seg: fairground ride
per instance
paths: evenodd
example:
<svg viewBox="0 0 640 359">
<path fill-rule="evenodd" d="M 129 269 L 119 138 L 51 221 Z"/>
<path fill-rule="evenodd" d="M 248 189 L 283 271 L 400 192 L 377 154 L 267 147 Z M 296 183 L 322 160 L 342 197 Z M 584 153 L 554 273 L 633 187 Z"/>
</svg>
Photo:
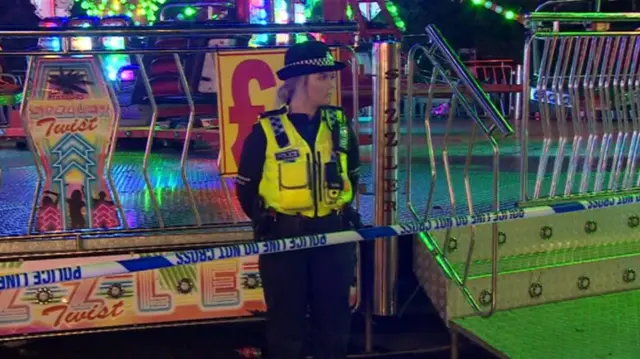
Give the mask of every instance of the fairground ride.
<svg viewBox="0 0 640 359">
<path fill-rule="evenodd" d="M 308 19 L 323 19 L 327 21 L 356 20 L 362 29 L 359 35 L 363 40 L 383 37 L 400 38 L 404 23 L 398 18 L 397 9 L 391 3 L 368 0 L 350 3 L 344 0 L 325 4 L 319 1 L 302 3 L 279 0 L 246 0 L 235 3 L 223 2 L 164 3 L 124 5 L 119 1 L 98 5 L 90 0 L 79 2 L 88 15 L 79 17 L 44 17 L 38 25 L 48 29 L 90 28 L 100 26 L 128 27 L 143 22 L 159 27 L 178 22 L 186 25 L 200 22 L 224 24 L 233 23 L 265 24 L 270 23 L 282 24 L 293 18 L 297 24 Z M 133 55 L 113 54 L 101 57 L 106 80 L 111 81 L 118 98 L 121 114 L 118 137 L 125 139 L 146 139 L 154 113 L 147 94 L 145 75 L 148 78 L 156 105 L 155 141 L 181 148 L 185 138 L 189 109 L 179 72 L 171 55 L 153 54 Z M 65 51 L 60 37 L 39 38 L 39 48 L 53 52 L 74 51 L 140 49 L 151 46 L 169 49 L 176 46 L 191 48 L 204 47 L 237 47 L 246 46 L 258 48 L 285 46 L 293 41 L 302 41 L 312 35 L 298 34 L 295 38 L 285 34 L 270 36 L 265 33 L 240 37 L 203 39 L 180 39 L 144 38 L 114 36 L 97 38 L 79 37 L 68 39 Z M 201 142 L 208 146 L 219 147 L 220 129 L 217 103 L 219 90 L 214 55 L 205 53 L 183 58 L 183 70 L 196 111 L 192 142 Z M 14 72 L 5 75 L 2 90 L 3 95 L 1 103 L 6 105 L 0 118 L 0 126 L 4 128 L 0 135 L 0 139 L 15 141 L 19 147 L 26 148 L 26 136 L 21 121 L 19 107 L 24 72 Z M 364 43 L 357 50 L 360 72 L 356 79 L 364 95 L 357 100 L 347 90 L 342 97 L 349 112 L 356 106 L 364 110 L 371 107 L 371 69 L 370 46 Z M 489 84 L 500 85 L 513 80 L 515 73 L 514 65 L 508 60 L 469 62 L 471 69 Z M 41 2 L 39 15 L 69 15 L 71 7 L 65 3 L 52 10 L 56 2 Z M 347 36 L 336 34 L 323 34 L 323 40 L 337 43 L 350 41 Z M 345 72 L 342 80 L 343 86 L 349 86 L 356 78 L 349 72 Z M 371 137 L 363 133 L 360 141 L 364 144 L 371 143 Z M 510 108 L 503 95 L 500 97 L 505 109 Z M 343 51 L 342 57 L 352 58 L 354 54 Z M 442 113 L 447 105 L 436 108 L 436 113 Z M 154 5 L 158 11 L 152 11 Z"/>
<path fill-rule="evenodd" d="M 638 294 L 640 204 L 637 160 L 640 105 L 640 32 L 618 29 L 619 25 L 638 23 L 640 15 L 633 13 L 533 13 L 523 17 L 530 34 L 526 41 L 521 71 L 507 71 L 511 81 L 480 82 L 459 58 L 435 26 L 427 26 L 425 36 L 403 57 L 399 31 L 387 29 L 376 35 L 372 25 L 356 13 L 352 24 L 341 10 L 339 16 L 325 15 L 327 23 L 259 25 L 235 21 L 172 22 L 141 26 L 0 30 L 0 36 L 60 37 L 61 50 L 4 51 L 3 55 L 30 56 L 23 89 L 18 97 L 20 119 L 31 153 L 2 148 L 0 201 L 2 270 L 0 278 L 0 333 L 2 340 L 199 322 L 261 319 L 264 308 L 256 260 L 260 253 L 385 237 L 363 245 L 360 263 L 374 276 L 370 291 L 363 291 L 364 270 L 355 272 L 352 306 L 371 315 L 395 315 L 399 239 L 413 244 L 415 274 L 453 334 L 452 357 L 460 333 L 507 357 L 590 357 L 602 353 L 626 359 L 640 352 L 635 329 L 640 319 L 635 310 Z M 283 46 L 247 47 L 254 34 L 321 34 L 351 66 L 340 75 L 334 103 L 343 105 L 363 132 L 356 110 L 371 104 L 371 146 L 364 146 L 363 188 L 357 202 L 369 230 L 297 238 L 257 245 L 231 191 L 239 147 L 256 114 L 270 106 L 277 83 L 273 71 L 282 64 Z M 142 91 L 138 104 L 149 106 L 150 121 L 143 130 L 147 139 L 144 153 L 120 151 L 117 145 L 123 108 L 116 86 L 105 77 L 104 55 L 130 54 Z M 218 154 L 190 150 L 199 113 L 196 84 L 200 84 L 202 69 L 193 64 L 204 61 L 210 55 L 216 74 L 216 116 L 220 142 Z M 152 147 L 164 99 L 187 108 L 181 155 L 159 151 Z M 102 39 L 111 37 L 148 38 L 144 47 L 118 50 L 72 48 L 77 39 Z M 433 116 L 434 97 L 450 98 L 444 119 Z M 173 99 L 157 85 L 170 77 L 181 95 Z M 539 122 L 529 117 L 532 91 L 538 93 Z M 524 345 L 523 333 L 533 333 L 544 345 Z M 510 102 L 492 101 L 489 91 Z M 168 66 L 159 73 L 151 72 L 154 65 Z M 569 96 L 567 101 L 551 101 L 561 95 Z M 195 83 L 187 76 L 195 66 Z M 454 116 L 463 108 L 466 118 Z"/>
</svg>

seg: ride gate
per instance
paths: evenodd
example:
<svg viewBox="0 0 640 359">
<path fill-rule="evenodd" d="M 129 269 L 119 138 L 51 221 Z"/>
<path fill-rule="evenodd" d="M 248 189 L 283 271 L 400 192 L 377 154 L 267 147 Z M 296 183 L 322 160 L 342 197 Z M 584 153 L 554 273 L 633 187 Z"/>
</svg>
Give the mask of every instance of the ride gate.
<svg viewBox="0 0 640 359">
<path fill-rule="evenodd" d="M 364 187 L 357 203 L 365 221 L 375 229 L 291 240 L 296 248 L 385 237 L 375 243 L 373 310 L 377 315 L 394 315 L 398 235 L 414 235 L 414 268 L 418 279 L 454 335 L 452 354 L 455 358 L 457 334 L 469 336 L 502 356 L 520 358 L 592 356 L 603 352 L 620 359 L 639 352 L 635 338 L 638 252 L 640 217 L 635 169 L 640 109 L 639 32 L 563 31 L 564 24 L 638 20 L 637 14 L 581 15 L 536 13 L 527 18 L 533 34 L 526 44 L 522 81 L 483 83 L 464 65 L 434 25 L 426 29 L 429 41 L 410 50 L 405 72 L 398 42 L 379 42 L 371 45 L 373 76 L 364 81 L 352 49 L 336 48 L 336 56 L 352 61 L 350 69 L 341 74 L 342 81 L 351 78 L 350 86 L 340 86 L 334 101 L 356 115 L 362 103 L 373 105 L 372 161 L 362 168 Z M 143 93 L 127 93 L 106 81 L 100 59 L 111 50 L 28 52 L 30 64 L 20 111 L 32 154 L 2 148 L 0 201 L 2 270 L 0 281 L 0 339 L 89 330 L 109 330 L 192 321 L 256 320 L 264 309 L 256 260 L 258 254 L 282 250 L 277 240 L 262 247 L 251 243 L 252 232 L 234 197 L 232 179 L 242 140 L 257 114 L 270 106 L 278 82 L 272 72 L 281 65 L 283 50 L 195 47 L 187 37 L 216 38 L 252 34 L 254 26 L 216 27 L 179 29 L 130 28 L 34 31 L 25 35 L 70 37 L 145 36 L 153 38 L 145 48 L 122 50 L 138 64 L 136 80 Z M 123 98 L 135 98 L 149 116 L 144 151 L 128 151 L 117 145 Z M 210 103 L 216 103 L 221 152 L 193 148 L 195 122 L 208 116 Z M 164 116 L 182 122 L 179 153 L 154 146 L 156 127 Z M 354 24 L 270 25 L 259 28 L 266 33 L 356 32 Z M 198 92 L 205 56 L 215 56 L 217 94 Z M 451 98 L 446 118 L 431 116 L 434 97 Z M 426 97 L 425 120 L 414 124 L 415 97 Z M 360 273 L 356 273 L 351 301 L 355 310 L 360 305 Z M 164 106 L 187 108 L 181 115 L 162 113 Z M 532 105 L 538 106 L 540 121 L 529 119 Z M 417 66 L 416 57 L 428 58 L 428 66 Z M 400 114 L 400 99 L 406 96 L 406 113 Z M 182 249 L 190 250 L 161 256 L 155 253 Z M 464 108 L 465 118 L 456 118 L 457 108 Z M 497 106 L 487 93 L 504 100 Z M 513 111 L 516 124 L 506 118 Z"/>
<path fill-rule="evenodd" d="M 435 207 L 448 212 L 455 223 L 443 223 L 441 231 L 420 233 L 415 242 L 415 271 L 427 293 L 445 321 L 450 323 L 455 345 L 459 334 L 468 336 L 503 358 L 537 358 L 600 357 L 633 358 L 640 351 L 636 340 L 638 287 L 636 275 L 640 261 L 638 228 L 640 224 L 637 189 L 639 178 L 636 170 L 640 97 L 640 34 L 636 31 L 586 31 L 582 26 L 597 27 L 597 22 L 610 23 L 613 28 L 638 21 L 637 14 L 580 14 L 532 13 L 527 20 L 532 33 L 525 46 L 523 67 L 522 112 L 516 118 L 517 138 L 502 138 L 505 128 L 484 98 L 476 96 L 474 80 L 467 78 L 434 27 L 426 29 L 432 45 L 413 49 L 428 53 L 434 66 L 433 79 L 456 85 L 460 84 L 476 102 L 478 115 L 471 129 L 469 143 L 457 146 L 449 140 L 452 117 L 448 119 L 444 142 L 437 146 L 431 128 L 434 122 L 426 116 L 427 144 L 432 169 L 426 207 L 415 211 L 415 219 L 432 217 Z M 457 215 L 472 215 L 468 228 L 452 228 L 460 225 Z M 467 107 L 465 94 L 454 94 L 450 103 Z M 421 203 L 407 186 L 408 203 Z M 435 194 L 443 192 L 449 194 L 443 204 Z M 452 159 L 457 153 L 459 160 L 457 174 Z M 539 113 L 539 120 L 532 115 L 534 105 Z M 480 173 L 477 166 L 487 166 L 488 171 Z M 416 163 L 409 161 L 409 172 Z"/>
</svg>

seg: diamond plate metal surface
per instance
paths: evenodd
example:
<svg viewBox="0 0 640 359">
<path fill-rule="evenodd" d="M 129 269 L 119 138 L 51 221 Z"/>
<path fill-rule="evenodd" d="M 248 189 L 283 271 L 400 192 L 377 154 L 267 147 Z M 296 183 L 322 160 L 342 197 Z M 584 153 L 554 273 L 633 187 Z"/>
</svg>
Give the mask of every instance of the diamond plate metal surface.
<svg viewBox="0 0 640 359">
<path fill-rule="evenodd" d="M 498 278 L 497 298 L 497 310 L 504 310 L 593 296 L 609 293 L 640 289 L 640 282 L 636 277 L 631 281 L 627 280 L 627 271 L 631 269 L 635 273 L 640 272 L 640 255 L 636 255 L 575 263 L 570 265 L 556 266 L 537 269 L 508 272 L 501 272 Z M 450 288 L 447 299 L 447 312 L 450 319 L 474 315 L 472 308 L 457 288 Z M 468 279 L 468 289 L 477 301 L 483 296 L 483 292 L 491 293 L 490 276 L 483 276 Z"/>
<path fill-rule="evenodd" d="M 418 281 L 426 293 L 434 307 L 442 319 L 447 323 L 449 319 L 447 311 L 447 295 L 450 289 L 451 285 L 440 267 L 434 259 L 432 255 L 426 250 L 426 246 L 419 239 L 415 239 L 413 247 L 413 266 L 414 272 Z"/>
<path fill-rule="evenodd" d="M 37 180 L 37 175 L 29 152 L 13 150 L 1 149 L 0 154 L 2 161 L 3 182 L 0 188 L 0 218 L 4 219 L 0 224 L 0 235 L 25 235 L 31 203 Z M 194 152 L 187 166 L 187 177 L 194 194 L 203 222 L 210 224 L 233 223 L 234 219 L 238 221 L 247 221 L 234 195 L 233 179 L 226 179 L 227 187 L 231 193 L 231 204 L 227 201 L 221 181 L 218 175 L 215 155 L 209 152 Z M 187 194 L 180 175 L 179 154 L 174 151 L 154 152 L 150 158 L 149 172 L 166 226 L 174 226 L 194 224 L 195 220 L 187 199 Z M 153 228 L 158 226 L 158 220 L 153 210 L 141 170 L 143 153 L 137 152 L 118 152 L 114 158 L 113 173 L 114 182 L 121 199 L 130 228 Z"/>
<path fill-rule="evenodd" d="M 0 223 L 0 235 L 17 235 L 26 233 L 30 205 L 24 205 L 32 200 L 37 178 L 30 152 L 10 149 L 0 149 L 0 167 L 3 172 L 3 185 L 0 189 L 0 215 L 9 220 Z M 227 203 L 217 172 L 216 154 L 210 151 L 194 151 L 189 157 L 187 172 L 189 183 L 194 192 L 203 223 L 231 223 L 234 214 L 239 221 L 246 220 L 235 198 L 235 192 L 232 180 L 226 180 L 233 204 Z M 114 159 L 113 176 L 130 228 L 157 228 L 158 221 L 153 210 L 141 170 L 143 153 L 139 151 L 117 151 Z M 167 227 L 195 223 L 187 200 L 187 196 L 179 171 L 179 153 L 168 150 L 154 151 L 150 158 L 149 172 Z M 431 170 L 426 157 L 425 146 L 416 146 L 413 157 L 412 184 L 412 196 L 419 212 L 425 211 L 430 183 L 426 181 Z M 463 173 L 467 144 L 459 143 L 449 149 L 456 196 L 464 195 Z M 446 215 L 450 208 L 443 168 L 440 161 L 437 170 L 440 175 L 436 179 L 432 215 Z M 480 144 L 474 152 L 476 164 L 472 166 L 472 177 L 480 183 L 491 180 L 489 148 Z M 506 186 L 502 188 L 504 207 L 513 207 L 517 199 L 519 174 L 512 172 L 504 172 Z M 488 186 L 477 186 L 473 193 L 473 200 L 479 211 L 489 211 L 492 194 Z M 365 194 L 360 196 L 361 210 L 365 224 L 373 221 L 373 195 Z M 401 201 L 398 205 L 399 221 L 406 222 L 414 220 L 406 205 L 406 191 L 401 189 L 399 197 Z M 361 171 L 362 182 L 370 188 L 372 177 L 372 169 L 369 163 L 365 162 Z M 507 154 L 502 160 L 502 167 L 507 171 L 516 171 L 517 160 Z M 407 179 L 406 169 L 402 166 L 399 170 L 400 189 Z M 466 208 L 458 208 L 457 214 L 467 213 Z M 363 157 L 366 157 L 367 149 L 363 147 Z M 515 153 L 517 149 L 512 148 L 511 152 Z"/>
<path fill-rule="evenodd" d="M 640 249 L 640 226 L 630 226 L 629 221 L 640 216 L 640 205 L 633 204 L 624 206 L 521 220 L 501 223 L 498 227 L 500 238 L 499 252 L 500 260 L 500 271 L 512 271 L 567 264 L 591 260 L 637 253 Z M 490 270 L 492 225 L 481 225 L 476 227 L 476 244 L 473 251 L 473 260 L 470 269 L 470 276 L 486 275 Z M 450 238 L 455 238 L 454 247 L 451 240 L 446 244 L 449 248 L 448 258 L 456 269 L 461 271 L 466 260 L 470 239 L 469 228 L 451 230 Z M 441 247 L 445 246 L 445 232 L 433 232 Z M 588 225 L 596 226 L 590 231 Z"/>
<path fill-rule="evenodd" d="M 640 212 L 640 206 L 631 205 L 623 207 L 610 208 L 501 223 L 499 230 L 503 235 L 499 248 L 497 309 L 502 310 L 594 295 L 636 288 L 635 273 L 640 269 L 640 234 L 638 227 L 629 226 L 629 218 Z M 475 314 L 460 290 L 448 281 L 422 241 L 416 240 L 414 265 L 418 278 L 444 320 Z M 483 292 L 491 293 L 491 264 L 490 253 L 492 224 L 477 226 L 477 235 L 467 285 L 475 300 L 480 301 Z M 469 244 L 468 234 L 458 235 L 453 231 L 458 247 L 454 250 L 449 249 L 449 259 L 458 276 L 462 277 Z M 596 232 L 586 233 L 585 223 L 598 222 Z M 551 237 L 543 240 L 541 230 L 545 226 L 553 229 Z M 634 276 L 634 281 L 624 281 L 623 274 L 630 269 Z M 580 289 L 578 283 L 581 277 L 589 283 L 588 288 Z M 443 236 L 441 232 L 432 234 L 440 236 L 439 245 L 444 246 Z"/>
<path fill-rule="evenodd" d="M 592 297 L 572 301 L 544 304 L 538 306 L 498 312 L 489 318 L 471 317 L 454 320 L 456 324 L 509 357 L 515 359 L 613 358 L 618 359 L 636 359 L 640 350 L 640 333 L 637 329 L 640 325 L 640 290 Z"/>
</svg>

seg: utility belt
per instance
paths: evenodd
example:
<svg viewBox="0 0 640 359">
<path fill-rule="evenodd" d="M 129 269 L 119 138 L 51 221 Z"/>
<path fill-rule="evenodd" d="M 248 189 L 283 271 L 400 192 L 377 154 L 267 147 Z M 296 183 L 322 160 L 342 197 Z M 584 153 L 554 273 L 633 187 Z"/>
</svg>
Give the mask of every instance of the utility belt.
<svg viewBox="0 0 640 359">
<path fill-rule="evenodd" d="M 309 234 L 340 231 L 351 229 L 359 229 L 363 227 L 358 213 L 351 206 L 346 206 L 342 211 L 335 210 L 324 216 L 320 217 L 307 217 L 300 215 L 289 215 L 277 212 L 272 209 L 263 210 L 259 216 L 253 220 L 254 238 L 258 240 L 262 239 L 277 238 L 285 236 L 305 235 Z"/>
</svg>

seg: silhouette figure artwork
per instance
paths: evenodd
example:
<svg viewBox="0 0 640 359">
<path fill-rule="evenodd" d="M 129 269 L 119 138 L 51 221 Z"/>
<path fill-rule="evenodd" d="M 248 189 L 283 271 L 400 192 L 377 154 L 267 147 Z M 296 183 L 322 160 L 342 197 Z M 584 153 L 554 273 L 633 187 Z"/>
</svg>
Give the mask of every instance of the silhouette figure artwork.
<svg viewBox="0 0 640 359">
<path fill-rule="evenodd" d="M 118 219 L 114 202 L 108 199 L 106 191 L 100 191 L 97 198 L 92 198 L 94 211 L 92 212 L 94 226 L 101 228 L 111 228 L 118 225 Z"/>
<path fill-rule="evenodd" d="M 115 121 L 115 108 L 105 79 L 96 59 L 88 58 L 38 58 L 32 61 L 29 95 L 25 102 L 25 112 L 28 118 L 28 128 L 45 171 L 44 191 L 35 215 L 36 229 L 41 232 L 117 228 L 121 225 L 117 211 L 106 176 L 105 164 Z"/>
<path fill-rule="evenodd" d="M 44 191 L 44 195 L 39 210 L 40 214 L 36 223 L 36 228 L 38 232 L 58 231 L 62 229 L 61 213 L 58 208 L 59 198 L 58 192 Z"/>
<path fill-rule="evenodd" d="M 82 229 L 86 228 L 86 224 L 85 217 L 86 212 L 85 208 L 86 204 L 83 198 L 86 197 L 85 189 L 83 185 L 82 191 L 78 190 L 74 190 L 71 194 L 70 198 L 66 199 L 67 203 L 69 216 L 71 220 L 71 229 Z"/>
</svg>

